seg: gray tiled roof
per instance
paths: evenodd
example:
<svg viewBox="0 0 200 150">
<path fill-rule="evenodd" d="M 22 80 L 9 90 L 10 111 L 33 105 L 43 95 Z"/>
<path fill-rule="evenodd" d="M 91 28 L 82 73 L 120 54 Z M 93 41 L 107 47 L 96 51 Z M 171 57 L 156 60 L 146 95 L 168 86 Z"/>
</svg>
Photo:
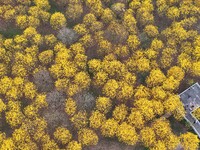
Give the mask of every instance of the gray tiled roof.
<svg viewBox="0 0 200 150">
<path fill-rule="evenodd" d="M 200 107 L 200 85 L 197 83 L 196 83 L 184 91 L 180 94 L 179 94 L 181 101 L 182 101 L 186 111 L 186 115 L 184 117 L 186 120 L 192 127 L 199 137 L 200 139 L 200 122 L 195 118 L 196 117 L 192 115 L 192 113 L 196 108 Z"/>
</svg>

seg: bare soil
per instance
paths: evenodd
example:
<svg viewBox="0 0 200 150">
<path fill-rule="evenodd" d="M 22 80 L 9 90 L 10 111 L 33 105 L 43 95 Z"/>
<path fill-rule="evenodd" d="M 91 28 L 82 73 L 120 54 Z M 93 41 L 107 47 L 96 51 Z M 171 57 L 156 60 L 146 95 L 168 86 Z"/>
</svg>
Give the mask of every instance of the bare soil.
<svg viewBox="0 0 200 150">
<path fill-rule="evenodd" d="M 190 129 L 185 125 L 184 120 L 182 121 L 181 122 L 176 120 L 175 118 L 171 117 L 169 118 L 171 126 L 173 133 L 179 136 L 181 134 L 185 133 Z"/>
<path fill-rule="evenodd" d="M 137 144 L 134 146 L 129 146 L 125 144 L 121 143 L 116 140 L 107 139 L 103 139 L 101 140 L 100 140 L 96 146 L 92 146 L 84 148 L 83 150 L 145 150 L 145 147 L 141 146 L 142 145 Z"/>
</svg>

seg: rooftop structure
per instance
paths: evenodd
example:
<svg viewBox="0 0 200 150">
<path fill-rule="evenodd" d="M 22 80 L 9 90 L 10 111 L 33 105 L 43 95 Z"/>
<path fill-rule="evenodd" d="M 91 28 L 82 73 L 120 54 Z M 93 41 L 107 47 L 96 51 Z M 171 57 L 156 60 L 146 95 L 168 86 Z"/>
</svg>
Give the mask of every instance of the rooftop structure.
<svg viewBox="0 0 200 150">
<path fill-rule="evenodd" d="M 191 126 L 197 134 L 199 137 L 200 139 L 200 123 L 198 119 L 196 119 L 196 117 L 191 113 L 195 110 L 200 107 L 200 85 L 197 83 L 194 84 L 190 87 L 184 91 L 180 94 L 179 95 L 182 102 L 186 111 L 186 115 L 184 117 L 186 120 Z"/>
</svg>

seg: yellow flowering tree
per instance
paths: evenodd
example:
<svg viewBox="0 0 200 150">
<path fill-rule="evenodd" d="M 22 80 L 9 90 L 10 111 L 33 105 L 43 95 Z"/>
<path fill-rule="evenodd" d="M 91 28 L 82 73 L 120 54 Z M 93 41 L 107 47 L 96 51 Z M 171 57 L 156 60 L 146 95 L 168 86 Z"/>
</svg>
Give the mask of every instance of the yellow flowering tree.
<svg viewBox="0 0 200 150">
<path fill-rule="evenodd" d="M 78 112 L 71 118 L 70 119 L 70 120 L 73 124 L 75 128 L 80 130 L 82 128 L 86 127 L 88 124 L 88 117 L 86 112 L 84 111 L 80 111 Z"/>
<path fill-rule="evenodd" d="M 151 71 L 150 74 L 146 80 L 147 85 L 150 87 L 154 87 L 159 85 L 163 85 L 162 84 L 165 80 L 166 78 L 163 72 L 159 69 L 155 69 Z"/>
<path fill-rule="evenodd" d="M 169 19 L 174 20 L 179 18 L 180 14 L 180 10 L 176 7 L 172 6 L 174 7 L 170 7 L 167 11 L 167 14 L 166 14 Z"/>
<path fill-rule="evenodd" d="M 125 82 L 121 82 L 120 84 L 119 82 L 119 92 L 118 92 L 116 97 L 119 101 L 123 101 L 122 102 L 127 100 L 131 98 L 133 94 L 133 87 L 129 85 L 129 84 Z"/>
<path fill-rule="evenodd" d="M 144 144 L 146 147 L 150 147 L 154 145 L 156 142 L 156 135 L 153 129 L 149 127 L 147 127 L 143 128 L 140 132 L 141 140 Z"/>
<path fill-rule="evenodd" d="M 118 82 L 116 80 L 112 79 L 111 79 L 109 80 L 108 80 L 106 84 L 104 86 L 102 92 L 103 90 L 103 93 L 106 97 L 115 98 L 117 93 L 117 89 L 119 88 Z"/>
<path fill-rule="evenodd" d="M 168 78 L 169 76 L 173 76 L 174 78 L 175 79 L 179 81 L 183 80 L 183 79 L 185 75 L 185 73 L 183 69 L 177 66 L 175 66 L 171 67 L 168 71 L 167 74 Z"/>
<path fill-rule="evenodd" d="M 31 100 L 33 100 L 36 95 L 37 90 L 36 92 L 36 87 L 32 82 L 28 82 L 26 83 L 25 84 L 24 91 L 25 97 Z"/>
<path fill-rule="evenodd" d="M 67 146 L 67 150 L 82 150 L 82 148 L 81 144 L 76 141 L 72 140 L 74 141 L 70 141 Z"/>
<path fill-rule="evenodd" d="M 96 145 L 98 142 L 98 137 L 96 133 L 92 130 L 87 128 L 85 128 L 81 129 L 78 133 L 78 141 L 83 145 L 89 146 L 90 145 Z"/>
<path fill-rule="evenodd" d="M 144 29 L 145 33 L 150 37 L 156 37 L 159 33 L 159 32 L 157 27 L 153 25 L 147 25 Z"/>
<path fill-rule="evenodd" d="M 61 28 L 66 25 L 66 20 L 65 16 L 61 13 L 59 12 L 55 12 L 57 13 L 52 14 L 50 19 L 50 23 L 53 29 L 56 29 L 54 30 Z"/>
<path fill-rule="evenodd" d="M 58 129 L 57 127 L 54 133 L 54 136 L 56 140 L 64 145 L 66 144 L 71 140 L 72 136 L 72 135 L 68 129 L 62 127 L 58 127 Z"/>
<path fill-rule="evenodd" d="M 2 99 L 0 99 L 0 114 L 4 111 L 6 110 L 6 104 L 2 101 Z M 1 116 L 1 115 L 0 116 Z"/>
<path fill-rule="evenodd" d="M 130 115 L 127 117 L 127 123 L 136 128 L 136 129 L 140 129 L 143 128 L 145 121 L 143 116 L 139 110 L 134 108 L 132 108 L 131 111 Z"/>
<path fill-rule="evenodd" d="M 199 141 L 198 136 L 190 132 L 185 132 L 187 133 L 181 134 L 179 138 L 180 138 L 180 141 L 183 146 L 184 149 L 198 149 L 199 145 Z"/>
<path fill-rule="evenodd" d="M 94 129 L 96 129 L 100 128 L 105 121 L 106 119 L 105 115 L 97 110 L 95 111 L 93 111 L 89 119 L 90 123 L 90 127 Z"/>
<path fill-rule="evenodd" d="M 152 124 L 152 128 L 154 131 L 157 137 L 158 135 L 159 139 L 164 139 L 171 134 L 172 134 L 172 131 L 170 126 L 169 121 L 165 120 L 167 119 L 162 118 L 155 120 Z"/>
<path fill-rule="evenodd" d="M 123 142 L 129 145 L 134 145 L 136 144 L 138 140 L 138 136 L 135 130 L 135 128 L 125 122 L 123 122 L 123 123 L 119 125 L 117 132 L 117 134 L 116 134 L 118 138 L 119 141 L 122 142 Z"/>
<path fill-rule="evenodd" d="M 194 76 L 195 76 L 199 77 L 200 75 L 200 66 L 199 68 L 200 64 L 200 61 L 196 61 L 198 62 L 194 62 L 192 65 L 191 71 L 193 75 Z"/>
<path fill-rule="evenodd" d="M 168 150 L 167 149 L 164 142 L 160 140 L 158 140 L 156 144 L 155 142 L 155 145 L 150 149 L 153 150 L 162 150 L 160 149 L 164 150 Z"/>
<path fill-rule="evenodd" d="M 90 79 L 89 75 L 85 72 L 82 71 L 82 72 L 77 73 L 74 78 L 74 83 L 80 87 L 80 88 L 85 89 L 89 87 L 91 79 Z"/>
<path fill-rule="evenodd" d="M 164 139 L 164 143 L 165 143 L 167 149 L 176 149 L 180 143 L 180 141 L 178 137 L 172 133 L 170 134 Z"/>
<path fill-rule="evenodd" d="M 140 42 L 137 36 L 135 35 L 130 35 L 128 38 L 127 42 L 129 47 L 133 50 L 135 50 L 140 44 Z"/>
<path fill-rule="evenodd" d="M 13 150 L 17 147 L 15 145 L 12 138 L 8 138 L 4 140 L 3 141 L 1 147 L 1 149 L 4 149 L 7 150 L 5 149 L 9 150 L 7 149 Z"/>
<path fill-rule="evenodd" d="M 75 113 L 77 109 L 77 106 L 75 100 L 71 99 L 73 98 L 68 98 L 66 101 L 65 107 L 65 111 L 69 116 L 73 116 Z"/>
<path fill-rule="evenodd" d="M 123 122 L 125 119 L 128 113 L 128 109 L 126 105 L 125 104 L 121 104 L 121 105 L 116 106 L 114 110 L 113 109 L 113 114 L 112 114 L 114 119 L 119 122 Z"/>
<path fill-rule="evenodd" d="M 52 62 L 53 58 L 53 54 L 54 55 L 52 50 L 45 50 L 47 51 L 43 51 L 43 52 L 39 54 L 39 60 L 43 65 L 47 65 Z"/>
<path fill-rule="evenodd" d="M 110 98 L 106 97 L 98 97 L 96 100 L 96 106 L 97 110 L 98 110 L 103 113 L 105 114 L 109 112 L 111 110 L 112 106 L 112 102 Z"/>
<path fill-rule="evenodd" d="M 109 119 L 105 121 L 105 122 L 101 127 L 101 134 L 106 137 L 114 137 L 116 135 L 118 127 L 119 127 L 119 125 L 116 120 L 112 119 Z"/>
</svg>

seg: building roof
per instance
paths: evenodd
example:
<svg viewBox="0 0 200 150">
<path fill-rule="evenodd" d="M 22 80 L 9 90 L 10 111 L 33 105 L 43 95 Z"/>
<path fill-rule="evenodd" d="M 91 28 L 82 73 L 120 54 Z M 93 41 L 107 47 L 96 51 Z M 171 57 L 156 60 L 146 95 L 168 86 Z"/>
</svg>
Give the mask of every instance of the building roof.
<svg viewBox="0 0 200 150">
<path fill-rule="evenodd" d="M 179 95 L 181 99 L 181 101 L 182 101 L 184 105 L 186 105 L 191 102 L 194 102 L 200 106 L 200 85 L 197 83 L 194 84 L 190 87 L 184 91 L 180 94 Z"/>
<path fill-rule="evenodd" d="M 200 123 L 198 119 L 196 119 L 196 117 L 191 113 L 195 110 L 200 107 L 200 85 L 197 83 L 194 84 L 181 93 L 179 95 L 182 102 L 186 111 L 186 113 L 184 117 L 186 120 L 192 127 L 199 137 L 200 139 Z"/>
</svg>

